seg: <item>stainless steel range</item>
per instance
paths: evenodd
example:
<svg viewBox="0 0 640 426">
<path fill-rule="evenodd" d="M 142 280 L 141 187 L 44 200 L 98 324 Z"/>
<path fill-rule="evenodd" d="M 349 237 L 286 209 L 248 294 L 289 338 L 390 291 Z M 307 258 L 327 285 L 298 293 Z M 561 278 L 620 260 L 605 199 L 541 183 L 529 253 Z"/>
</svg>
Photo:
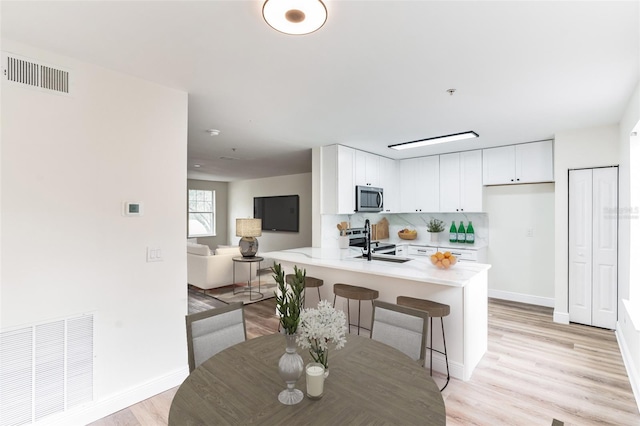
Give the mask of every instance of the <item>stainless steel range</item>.
<svg viewBox="0 0 640 426">
<path fill-rule="evenodd" d="M 346 234 L 349 238 L 349 246 L 353 247 L 366 248 L 366 232 L 365 228 L 351 228 L 346 230 Z M 396 255 L 396 245 L 394 244 L 377 241 L 371 241 L 371 252 L 377 254 Z"/>
</svg>

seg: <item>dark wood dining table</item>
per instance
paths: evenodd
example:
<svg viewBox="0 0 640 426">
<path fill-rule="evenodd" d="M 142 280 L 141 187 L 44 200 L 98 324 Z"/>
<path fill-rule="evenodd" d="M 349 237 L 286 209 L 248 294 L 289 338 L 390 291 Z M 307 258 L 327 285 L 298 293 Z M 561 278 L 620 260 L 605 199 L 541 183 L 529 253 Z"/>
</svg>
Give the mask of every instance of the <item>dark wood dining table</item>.
<svg viewBox="0 0 640 426">
<path fill-rule="evenodd" d="M 320 400 L 312 400 L 306 397 L 299 404 L 288 406 L 278 402 L 278 393 L 287 387 L 278 374 L 278 360 L 285 350 L 285 337 L 279 333 L 248 340 L 224 350 L 207 360 L 192 372 L 180 386 L 172 402 L 169 415 L 169 425 L 179 426 L 192 425 L 348 425 L 446 425 L 445 404 L 437 386 L 426 369 L 396 349 L 363 336 L 347 335 L 347 344 L 340 350 L 331 350 L 329 357 L 329 375 L 325 382 L 324 395 Z M 305 392 L 306 382 L 304 372 L 295 387 Z M 300 347 L 298 352 L 306 363 L 311 361 L 310 354 Z"/>
</svg>

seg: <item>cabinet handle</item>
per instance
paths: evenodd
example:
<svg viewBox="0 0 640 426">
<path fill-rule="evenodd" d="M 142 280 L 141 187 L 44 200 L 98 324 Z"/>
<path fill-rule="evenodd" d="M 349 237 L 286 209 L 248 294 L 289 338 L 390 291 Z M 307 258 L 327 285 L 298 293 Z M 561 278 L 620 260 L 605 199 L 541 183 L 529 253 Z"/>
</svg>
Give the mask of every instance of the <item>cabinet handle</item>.
<svg viewBox="0 0 640 426">
<path fill-rule="evenodd" d="M 511 182 L 515 181 L 513 180 L 515 179 L 511 179 Z"/>
</svg>

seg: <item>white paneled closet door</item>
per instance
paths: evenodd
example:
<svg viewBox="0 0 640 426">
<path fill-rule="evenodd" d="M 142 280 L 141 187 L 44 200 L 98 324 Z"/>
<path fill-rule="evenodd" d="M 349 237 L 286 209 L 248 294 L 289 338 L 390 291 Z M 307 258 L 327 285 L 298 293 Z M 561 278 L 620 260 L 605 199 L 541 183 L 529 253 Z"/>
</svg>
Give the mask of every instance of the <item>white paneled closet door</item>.
<svg viewBox="0 0 640 426">
<path fill-rule="evenodd" d="M 618 205 L 618 167 L 575 170 L 569 171 L 569 309 L 570 321 L 614 330 L 617 319 L 617 249 L 618 227 L 617 213 Z"/>
<path fill-rule="evenodd" d="M 593 206 L 592 199 L 592 169 L 586 170 L 573 170 L 569 172 L 569 309 L 570 321 L 590 325 L 592 318 L 591 312 L 592 302 L 592 225 Z"/>
<path fill-rule="evenodd" d="M 618 167 L 593 169 L 593 203 L 594 207 L 593 220 L 593 260 L 592 325 L 615 330 L 617 319 L 617 296 L 618 222 Z"/>
</svg>

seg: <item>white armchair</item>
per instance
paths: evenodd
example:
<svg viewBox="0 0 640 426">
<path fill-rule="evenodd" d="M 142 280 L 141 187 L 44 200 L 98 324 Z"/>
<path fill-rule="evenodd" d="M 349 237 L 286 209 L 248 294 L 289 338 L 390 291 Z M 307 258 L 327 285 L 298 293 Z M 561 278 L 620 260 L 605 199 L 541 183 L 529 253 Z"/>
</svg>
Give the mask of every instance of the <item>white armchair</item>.
<svg viewBox="0 0 640 426">
<path fill-rule="evenodd" d="M 224 247 L 220 247 L 215 250 L 215 254 L 212 254 L 207 245 L 193 244 L 187 244 L 187 257 L 188 283 L 201 289 L 205 290 L 234 284 L 233 275 L 233 270 L 234 266 L 232 258 L 241 255 L 238 246 Z M 246 283 L 249 278 L 249 269 L 246 264 L 236 265 L 235 276 L 235 283 Z"/>
</svg>

